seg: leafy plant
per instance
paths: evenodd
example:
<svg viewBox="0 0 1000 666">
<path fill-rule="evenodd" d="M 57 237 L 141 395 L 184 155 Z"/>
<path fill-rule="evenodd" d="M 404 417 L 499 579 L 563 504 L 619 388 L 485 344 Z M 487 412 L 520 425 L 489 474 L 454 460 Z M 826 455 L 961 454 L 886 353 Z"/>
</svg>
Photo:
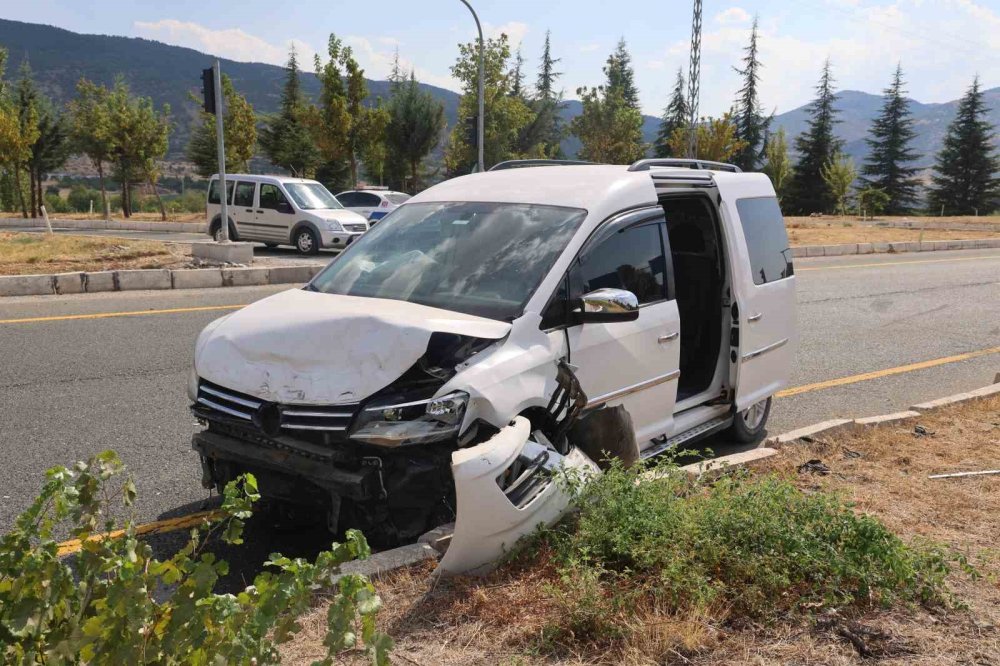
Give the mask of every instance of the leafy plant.
<svg viewBox="0 0 1000 666">
<path fill-rule="evenodd" d="M 277 646 L 290 640 L 301 628 L 296 619 L 308 609 L 314 592 L 329 584 L 343 562 L 369 556 L 368 544 L 359 532 L 348 532 L 346 541 L 318 555 L 314 563 L 273 554 L 254 583 L 238 594 L 214 594 L 215 582 L 228 571 L 227 564 L 204 550 L 214 536 L 230 544 L 242 544 L 243 526 L 259 496 L 254 476 L 246 475 L 226 486 L 221 509 L 192 531 L 188 543 L 168 560 L 154 559 L 150 545 L 139 540 L 134 522 L 127 518 L 117 530 L 114 513 L 131 507 L 137 492 L 131 479 L 117 480 L 124 467 L 114 452 L 105 452 L 70 469 L 59 466 L 48 471 L 43 491 L 0 542 L 0 654 L 4 663 L 177 664 L 266 664 L 280 661 Z M 343 575 L 336 579 L 325 642 L 328 653 L 322 664 L 330 664 L 339 651 L 355 648 L 362 641 L 374 664 L 387 664 L 392 640 L 374 628 L 380 602 L 370 582 L 361 575 Z M 65 533 L 66 524 L 80 549 L 69 557 L 60 552 L 57 536 Z"/>
<path fill-rule="evenodd" d="M 661 615 L 711 614 L 720 618 L 771 619 L 791 611 L 823 607 L 886 605 L 899 601 L 940 604 L 948 602 L 945 579 L 954 563 L 967 570 L 961 559 L 933 545 L 905 544 L 874 517 L 858 514 L 836 494 L 804 494 L 789 482 L 772 475 L 756 479 L 745 472 L 726 476 L 713 482 L 695 481 L 669 461 L 651 469 L 639 464 L 626 470 L 619 464 L 585 484 L 572 480 L 579 510 L 572 519 L 535 537 L 534 552 L 550 552 L 558 574 L 549 592 L 561 608 L 562 631 L 579 639 L 616 640 L 636 613 L 651 608 Z"/>
</svg>

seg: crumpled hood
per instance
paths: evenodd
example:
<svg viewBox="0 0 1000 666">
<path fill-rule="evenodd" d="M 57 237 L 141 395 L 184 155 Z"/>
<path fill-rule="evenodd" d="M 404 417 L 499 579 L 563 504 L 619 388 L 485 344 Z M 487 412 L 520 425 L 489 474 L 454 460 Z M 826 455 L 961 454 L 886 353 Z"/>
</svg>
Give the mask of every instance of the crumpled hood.
<svg viewBox="0 0 1000 666">
<path fill-rule="evenodd" d="M 222 386 L 267 400 L 284 403 L 321 404 L 359 402 L 397 379 L 425 353 L 431 333 L 443 332 L 489 339 L 502 339 L 512 327 L 507 323 L 401 301 L 326 294 L 295 289 L 263 299 L 224 318 L 219 324 L 207 327 L 196 344 L 195 365 L 198 376 Z"/>
</svg>

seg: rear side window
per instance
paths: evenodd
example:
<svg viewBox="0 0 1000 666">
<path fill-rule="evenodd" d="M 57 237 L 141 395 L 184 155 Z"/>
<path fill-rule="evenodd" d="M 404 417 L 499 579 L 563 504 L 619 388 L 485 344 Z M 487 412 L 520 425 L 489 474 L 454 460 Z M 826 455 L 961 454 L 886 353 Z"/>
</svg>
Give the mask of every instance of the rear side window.
<svg viewBox="0 0 1000 666">
<path fill-rule="evenodd" d="M 578 276 L 572 281 L 581 288 L 583 294 L 602 288 L 614 288 L 627 290 L 636 295 L 640 305 L 666 299 L 666 264 L 658 222 L 625 228 L 614 233 L 583 256 L 576 269 Z"/>
<path fill-rule="evenodd" d="M 737 199 L 736 206 L 741 222 L 747 246 L 754 282 L 759 285 L 789 277 L 794 274 L 791 253 L 784 221 L 776 198 L 771 197 Z"/>
<path fill-rule="evenodd" d="M 236 188 L 236 191 L 234 199 L 234 205 L 237 206 L 252 207 L 254 200 L 254 194 L 256 183 L 250 182 L 239 182 Z"/>
<path fill-rule="evenodd" d="M 210 185 L 208 202 L 211 204 L 221 204 L 219 196 L 219 180 L 213 180 Z M 235 182 L 227 179 L 226 183 L 227 195 L 227 202 L 232 200 L 232 194 Z"/>
</svg>

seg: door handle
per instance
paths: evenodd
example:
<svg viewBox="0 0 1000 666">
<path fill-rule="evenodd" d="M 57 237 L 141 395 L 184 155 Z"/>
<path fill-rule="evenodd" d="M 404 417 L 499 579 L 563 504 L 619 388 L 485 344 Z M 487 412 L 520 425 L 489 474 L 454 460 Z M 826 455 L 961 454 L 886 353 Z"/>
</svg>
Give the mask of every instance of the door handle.
<svg viewBox="0 0 1000 666">
<path fill-rule="evenodd" d="M 254 209 L 250 208 L 246 209 L 245 208 L 246 212 L 254 213 Z"/>
<path fill-rule="evenodd" d="M 748 316 L 748 322 L 754 322 L 758 321 L 763 318 L 763 314 L 764 313 L 761 312 L 751 315 Z"/>
<path fill-rule="evenodd" d="M 260 209 L 255 212 L 262 215 L 265 211 L 261 209 Z"/>
<path fill-rule="evenodd" d="M 671 341 L 675 339 L 679 336 L 679 333 L 676 331 L 665 335 L 658 337 L 657 342 L 662 344 L 663 343 Z"/>
</svg>

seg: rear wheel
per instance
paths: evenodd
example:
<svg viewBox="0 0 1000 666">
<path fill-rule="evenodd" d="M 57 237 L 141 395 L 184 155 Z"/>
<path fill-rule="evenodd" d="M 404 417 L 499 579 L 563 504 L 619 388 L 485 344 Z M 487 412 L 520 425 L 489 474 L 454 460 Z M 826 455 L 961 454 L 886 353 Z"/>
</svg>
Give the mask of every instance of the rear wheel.
<svg viewBox="0 0 1000 666">
<path fill-rule="evenodd" d="M 300 254 L 309 255 L 318 253 L 319 247 L 319 238 L 313 230 L 307 227 L 303 227 L 295 233 L 295 244 L 296 248 Z"/>
<path fill-rule="evenodd" d="M 214 241 L 221 242 L 222 238 L 221 223 L 217 222 L 213 225 L 212 236 Z M 236 241 L 237 239 L 236 229 L 234 224 L 230 223 L 229 226 L 229 232 L 228 236 L 230 241 Z"/>
<path fill-rule="evenodd" d="M 771 405 L 771 397 L 752 405 L 735 415 L 733 425 L 726 431 L 729 437 L 741 443 L 752 443 L 757 441 L 763 436 Z"/>
</svg>

